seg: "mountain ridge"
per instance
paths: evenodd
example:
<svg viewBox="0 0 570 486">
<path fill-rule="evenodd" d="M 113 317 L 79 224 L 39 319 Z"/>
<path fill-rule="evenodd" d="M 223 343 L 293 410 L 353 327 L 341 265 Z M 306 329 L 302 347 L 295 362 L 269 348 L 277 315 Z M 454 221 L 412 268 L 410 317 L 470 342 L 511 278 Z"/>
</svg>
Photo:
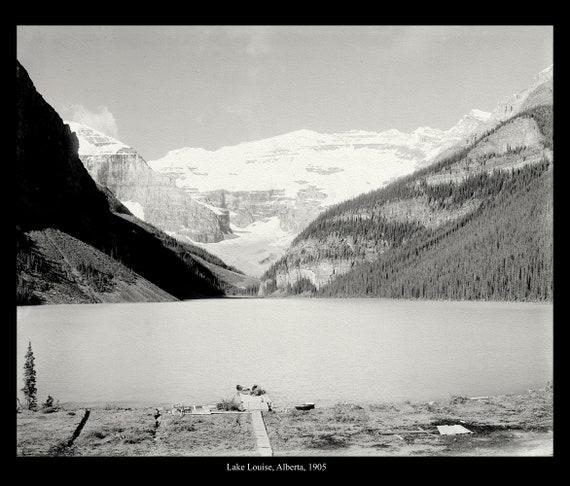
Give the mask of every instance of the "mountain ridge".
<svg viewBox="0 0 570 486">
<path fill-rule="evenodd" d="M 138 220 L 117 200 L 112 192 L 98 185 L 91 177 L 78 156 L 79 140 L 57 113 L 37 91 L 25 68 L 17 60 L 16 65 L 16 212 L 16 305 L 175 300 L 202 297 L 221 297 L 232 286 L 221 280 L 211 266 L 220 264 L 204 251 L 175 241 L 157 229 Z M 192 257 L 197 253 L 210 262 L 208 267 Z"/>
<path fill-rule="evenodd" d="M 186 192 L 178 188 L 171 178 L 153 170 L 135 149 L 114 138 L 87 126 L 71 121 L 66 121 L 79 140 L 79 156 L 92 178 L 98 183 L 112 190 L 119 200 L 140 218 L 164 230 L 187 236 L 193 241 L 206 242 L 220 241 L 231 232 L 227 211 L 212 208 L 193 200 Z"/>
<path fill-rule="evenodd" d="M 260 295 L 300 293 L 329 296 L 372 296 L 422 298 L 464 298 L 549 299 L 552 295 L 552 231 L 543 225 L 535 207 L 543 207 L 542 217 L 551 220 L 553 144 L 552 139 L 552 98 L 542 96 L 543 104 L 537 104 L 489 127 L 472 142 L 461 144 L 449 155 L 380 189 L 356 197 L 327 209 L 296 237 L 283 257 L 272 265 L 262 278 Z M 444 269 L 445 262 L 430 270 L 419 257 L 425 241 L 435 240 L 424 257 L 438 262 L 437 248 L 452 247 L 456 253 L 445 261 L 468 262 L 464 267 L 456 267 L 457 281 L 439 292 L 426 293 L 438 283 L 428 279 L 441 272 L 453 274 L 454 270 Z M 502 249 L 503 274 L 488 270 L 483 276 L 478 272 L 485 267 L 481 261 L 474 264 L 476 256 L 484 253 L 466 253 L 465 246 L 472 245 L 479 252 L 485 252 L 485 246 L 475 237 L 485 230 L 492 255 L 494 240 Z M 460 230 L 468 244 L 462 245 L 445 228 L 477 227 L 474 238 L 464 229 Z M 509 217 L 519 222 L 520 229 L 504 237 L 504 228 L 509 226 Z M 484 218 L 474 218 L 482 210 L 492 220 L 500 220 L 502 226 L 485 225 Z M 527 219 L 510 201 L 516 198 L 528 211 Z M 493 197 L 502 201 L 504 213 L 491 209 Z M 513 283 L 501 293 L 499 280 L 510 278 Z M 410 265 L 404 262 L 413 262 L 424 280 L 416 279 Z M 477 278 L 478 284 L 470 286 L 465 277 L 470 273 Z M 520 190 L 533 194 L 529 201 L 520 196 Z M 529 239 L 527 256 L 519 250 Z M 402 282 L 401 287 L 391 288 L 391 280 Z M 411 273 L 405 274 L 401 268 L 409 268 Z M 529 89 L 526 100 L 535 92 Z M 398 260 L 398 255 L 405 255 L 405 260 Z M 535 90 L 545 87 L 543 82 Z M 479 285 L 490 285 L 490 290 Z"/>
</svg>

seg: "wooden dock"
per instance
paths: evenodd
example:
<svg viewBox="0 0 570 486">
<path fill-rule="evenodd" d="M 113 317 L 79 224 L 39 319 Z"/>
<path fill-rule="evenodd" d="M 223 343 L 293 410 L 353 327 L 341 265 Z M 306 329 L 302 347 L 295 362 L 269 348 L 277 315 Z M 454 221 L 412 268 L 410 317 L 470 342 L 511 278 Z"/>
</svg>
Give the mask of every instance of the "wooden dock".
<svg viewBox="0 0 570 486">
<path fill-rule="evenodd" d="M 240 401 L 242 408 L 247 411 L 261 410 L 266 411 L 270 410 L 272 403 L 270 398 L 267 394 L 255 395 L 246 394 L 238 392 L 238 397 Z"/>
<path fill-rule="evenodd" d="M 182 416 L 187 415 L 235 414 L 251 414 L 251 419 L 253 430 L 257 444 L 257 451 L 260 456 L 273 456 L 273 453 L 261 411 L 270 411 L 272 403 L 270 398 L 265 394 L 255 396 L 246 394 L 238 393 L 241 404 L 243 410 L 230 410 L 232 411 L 217 410 L 210 405 L 198 406 L 194 405 L 190 406 L 185 406 L 182 404 L 174 404 L 170 413 Z"/>
<path fill-rule="evenodd" d="M 251 413 L 252 424 L 257 443 L 257 448 L 259 455 L 264 456 L 273 456 L 273 452 L 270 444 L 262 414 L 260 410 L 252 410 Z"/>
</svg>

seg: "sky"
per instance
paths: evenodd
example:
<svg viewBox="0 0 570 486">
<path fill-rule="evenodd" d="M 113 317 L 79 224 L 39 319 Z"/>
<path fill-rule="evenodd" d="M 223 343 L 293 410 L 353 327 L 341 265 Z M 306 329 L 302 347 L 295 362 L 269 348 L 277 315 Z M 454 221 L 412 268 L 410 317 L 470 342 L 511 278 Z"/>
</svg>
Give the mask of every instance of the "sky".
<svg viewBox="0 0 570 486">
<path fill-rule="evenodd" d="M 27 70 L 38 91 L 65 120 L 78 121 L 114 137 L 136 149 L 147 160 L 153 160 L 181 147 L 199 147 L 209 150 L 304 129 L 327 133 L 355 130 L 383 131 L 394 128 L 407 133 L 421 126 L 448 129 L 473 108 L 491 112 L 498 102 L 531 84 L 535 75 L 553 63 L 553 26 L 29 26 L 17 26 L 17 58 Z"/>
</svg>

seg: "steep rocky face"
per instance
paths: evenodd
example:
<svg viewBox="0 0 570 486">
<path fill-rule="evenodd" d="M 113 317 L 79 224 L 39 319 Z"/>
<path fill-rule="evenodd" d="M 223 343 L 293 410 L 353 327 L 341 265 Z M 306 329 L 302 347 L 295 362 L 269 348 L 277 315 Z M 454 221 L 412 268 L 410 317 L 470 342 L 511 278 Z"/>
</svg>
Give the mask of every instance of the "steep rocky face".
<svg viewBox="0 0 570 486">
<path fill-rule="evenodd" d="M 101 191 L 79 158 L 77 137 L 36 90 L 25 69 L 17 62 L 16 73 L 17 145 L 15 189 L 16 243 L 16 295 L 18 304 L 135 301 L 159 301 L 223 295 L 225 286 L 215 274 L 192 255 L 200 253 L 200 259 L 217 266 L 225 265 L 202 250 L 178 243 L 159 230 L 136 219 L 107 189 Z"/>
<path fill-rule="evenodd" d="M 83 222 L 86 226 L 92 219 L 110 213 L 105 197 L 97 188 L 95 183 L 81 163 L 77 154 L 78 141 L 53 108 L 47 104 L 35 88 L 25 69 L 17 62 L 16 106 L 17 110 L 16 131 L 16 221 L 22 225 L 41 227 L 52 225 L 64 225 L 72 220 Z"/>
<path fill-rule="evenodd" d="M 551 104 L 553 99 L 553 79 L 551 78 L 539 85 L 530 93 L 522 104 L 520 110 L 520 112 L 526 111 L 541 105 Z"/>
<path fill-rule="evenodd" d="M 262 283 L 259 290 L 259 296 L 269 295 L 274 290 L 283 291 L 304 280 L 308 282 L 317 289 L 329 283 L 335 278 L 348 272 L 361 263 L 374 260 L 380 252 L 384 251 L 389 246 L 375 245 L 369 245 L 357 252 L 353 251 L 356 245 L 361 243 L 350 236 L 342 237 L 329 233 L 324 239 L 316 238 L 309 238 L 298 241 L 288 249 L 285 257 L 278 261 L 274 272 L 262 279 Z"/>
<path fill-rule="evenodd" d="M 264 296 L 270 295 L 275 292 L 286 292 L 287 287 L 292 287 L 304 281 L 308 281 L 317 289 L 318 289 L 331 282 L 334 278 L 347 273 L 357 265 L 366 260 L 358 259 L 336 260 L 321 260 L 313 262 L 308 262 L 302 266 L 291 266 L 290 269 L 278 271 L 273 279 L 266 279 L 262 281 L 257 295 Z"/>
<path fill-rule="evenodd" d="M 446 147 L 438 154 L 434 157 L 419 164 L 424 167 L 442 160 L 451 155 L 457 153 L 473 143 L 486 133 L 492 130 L 502 122 L 518 114 L 539 106 L 550 105 L 553 103 L 553 64 L 536 75 L 531 85 L 524 89 L 503 100 L 499 101 L 492 113 L 485 116 L 482 123 L 473 124 L 464 131 L 462 135 L 456 137 L 456 142 Z M 473 109 L 472 113 L 478 111 Z"/>
<path fill-rule="evenodd" d="M 552 102 L 553 86 L 553 64 L 536 75 L 531 85 L 508 98 L 498 103 L 497 107 L 494 109 L 489 120 L 489 125 L 494 125 L 511 117 L 525 110 L 543 104 Z"/>
<path fill-rule="evenodd" d="M 113 191 L 118 199 L 139 218 L 165 231 L 187 236 L 194 241 L 213 242 L 222 240 L 225 234 L 231 233 L 228 211 L 221 208 L 212 208 L 195 201 L 184 191 L 176 187 L 175 183 L 167 176 L 157 173 L 151 169 L 142 157 L 132 148 L 93 129 L 71 122 L 67 122 L 72 130 L 77 134 L 79 141 L 79 153 L 81 160 L 95 181 Z"/>
<path fill-rule="evenodd" d="M 327 196 L 318 188 L 314 186 L 309 186 L 298 190 L 294 198 L 287 197 L 284 190 L 235 191 L 231 192 L 223 190 L 207 192 L 202 195 L 205 201 L 216 207 L 221 207 L 228 210 L 228 219 L 234 225 L 240 228 L 244 228 L 257 221 L 265 221 L 273 217 L 278 217 L 280 228 L 285 231 L 298 232 L 308 224 L 322 210 L 321 203 Z"/>
</svg>

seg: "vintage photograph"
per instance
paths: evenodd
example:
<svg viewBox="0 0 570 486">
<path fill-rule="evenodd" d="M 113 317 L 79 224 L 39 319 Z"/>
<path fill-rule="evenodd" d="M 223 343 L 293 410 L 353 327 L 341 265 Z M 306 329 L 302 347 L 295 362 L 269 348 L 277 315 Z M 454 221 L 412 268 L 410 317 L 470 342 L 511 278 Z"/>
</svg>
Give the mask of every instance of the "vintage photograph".
<svg viewBox="0 0 570 486">
<path fill-rule="evenodd" d="M 326 471 L 328 458 L 553 456 L 553 427 L 553 29 L 552 25 L 17 25 L 16 30 L 16 436 L 16 457 L 227 457 L 226 469 Z"/>
</svg>

